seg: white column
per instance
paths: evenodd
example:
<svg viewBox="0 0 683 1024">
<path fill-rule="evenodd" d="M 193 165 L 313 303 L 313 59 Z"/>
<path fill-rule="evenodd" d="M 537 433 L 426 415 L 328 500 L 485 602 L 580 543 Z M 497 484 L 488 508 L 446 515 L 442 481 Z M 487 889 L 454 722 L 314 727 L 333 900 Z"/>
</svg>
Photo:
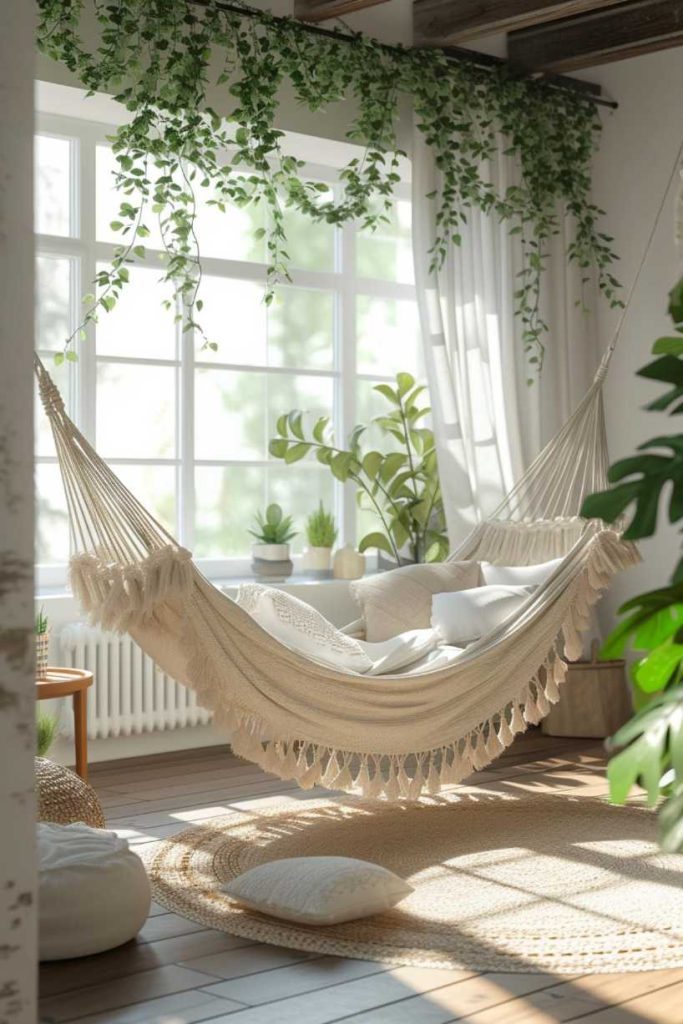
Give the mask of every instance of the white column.
<svg viewBox="0 0 683 1024">
<path fill-rule="evenodd" d="M 33 288 L 32 143 L 33 125 L 34 5 L 23 0 L 4 0 L 0 5 L 0 558 L 0 834 L 0 1019 L 15 1024 L 34 1024 L 36 1017 L 36 977 L 35 810 L 33 788 L 34 728 L 33 611 L 33 398 L 32 394 Z"/>
</svg>

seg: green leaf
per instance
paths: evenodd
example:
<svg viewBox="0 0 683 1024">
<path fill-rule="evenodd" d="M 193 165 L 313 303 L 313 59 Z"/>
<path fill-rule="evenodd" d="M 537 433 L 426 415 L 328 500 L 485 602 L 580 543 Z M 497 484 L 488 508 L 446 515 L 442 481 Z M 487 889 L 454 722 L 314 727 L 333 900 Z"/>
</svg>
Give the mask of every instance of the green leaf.
<svg viewBox="0 0 683 1024">
<path fill-rule="evenodd" d="M 294 410 L 287 415 L 288 423 L 292 434 L 297 438 L 303 441 L 304 437 L 302 422 L 303 415 L 301 411 Z"/>
<path fill-rule="evenodd" d="M 329 463 L 331 471 L 336 478 L 344 483 L 349 477 L 349 469 L 352 459 L 351 453 L 345 452 L 340 452 L 332 457 Z"/>
<path fill-rule="evenodd" d="M 676 687 L 660 695 L 622 727 L 609 742 L 610 749 L 620 746 L 626 747 L 610 760 L 608 767 L 611 800 L 616 803 L 624 803 L 633 785 L 638 783 L 646 790 L 649 804 L 654 805 L 660 795 L 661 779 L 672 765 L 679 781 L 683 772 L 683 687 Z"/>
<path fill-rule="evenodd" d="M 286 453 L 290 442 L 284 438 L 277 438 L 275 439 L 271 439 L 269 443 L 269 451 L 272 456 L 276 458 L 285 458 Z"/>
<path fill-rule="evenodd" d="M 398 393 L 401 398 L 407 394 L 415 385 L 415 379 L 410 373 L 404 372 L 399 372 L 396 377 L 398 388 Z"/>
<path fill-rule="evenodd" d="M 367 453 L 362 460 L 362 466 L 365 473 L 371 480 L 375 480 L 385 457 L 383 454 L 375 450 Z"/>
<path fill-rule="evenodd" d="M 325 444 L 325 432 L 330 420 L 330 417 L 321 417 L 316 422 L 313 428 L 312 434 L 315 441 L 321 444 Z"/>
<path fill-rule="evenodd" d="M 683 355 L 683 337 L 679 336 L 669 336 L 659 338 L 654 344 L 652 350 L 653 354 L 679 356 Z"/>
<path fill-rule="evenodd" d="M 387 384 L 383 383 L 374 386 L 373 390 L 381 394 L 391 402 L 398 406 L 400 403 L 400 399 L 398 393 Z"/>
<path fill-rule="evenodd" d="M 672 643 L 666 643 L 656 647 L 644 658 L 638 663 L 633 672 L 634 678 L 641 690 L 647 693 L 655 693 L 664 689 L 683 661 L 683 645 Z"/>
<path fill-rule="evenodd" d="M 305 457 L 309 451 L 311 447 L 310 443 L 302 442 L 304 443 L 291 444 L 287 450 L 284 457 L 286 464 L 289 465 L 299 461 Z"/>
<path fill-rule="evenodd" d="M 380 478 L 383 483 L 388 483 L 391 479 L 408 461 L 407 455 L 401 452 L 393 452 L 385 456 L 379 474 Z"/>
<path fill-rule="evenodd" d="M 287 414 L 282 414 L 284 415 L 279 416 L 276 422 L 276 430 L 278 434 L 282 437 L 286 438 L 288 435 L 288 419 Z"/>
<path fill-rule="evenodd" d="M 283 519 L 283 515 L 281 507 L 276 503 L 271 503 L 266 510 L 265 520 L 269 525 L 276 526 L 281 523 Z"/>
<path fill-rule="evenodd" d="M 360 541 L 358 547 L 359 552 L 363 553 L 370 548 L 376 548 L 383 551 L 393 556 L 394 551 L 388 538 L 383 534 L 379 532 L 373 532 L 364 536 Z"/>
</svg>

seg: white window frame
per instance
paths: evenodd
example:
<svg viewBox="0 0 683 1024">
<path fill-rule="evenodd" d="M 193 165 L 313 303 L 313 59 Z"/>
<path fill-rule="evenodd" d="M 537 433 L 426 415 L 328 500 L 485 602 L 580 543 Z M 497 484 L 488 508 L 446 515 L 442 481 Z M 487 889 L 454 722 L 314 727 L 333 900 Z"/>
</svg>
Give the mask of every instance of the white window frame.
<svg viewBox="0 0 683 1024">
<path fill-rule="evenodd" d="M 391 382 L 393 377 L 356 372 L 356 299 L 361 296 L 416 301 L 415 285 L 358 276 L 356 270 L 356 225 L 348 222 L 335 230 L 335 271 L 291 270 L 292 286 L 332 291 L 334 302 L 334 368 L 327 371 L 243 365 L 217 360 L 203 361 L 192 331 L 183 333 L 181 323 L 176 327 L 176 360 L 97 356 L 93 324 L 86 329 L 86 337 L 76 342 L 78 362 L 69 364 L 71 395 L 68 412 L 91 443 L 96 447 L 96 374 L 98 361 L 139 365 L 169 365 L 177 367 L 176 426 L 177 447 L 174 459 L 108 459 L 114 471 L 117 465 L 173 465 L 176 471 L 176 529 L 179 541 L 192 550 L 194 538 L 194 466 L 234 466 L 263 465 L 265 460 L 196 460 L 194 456 L 194 368 L 206 366 L 215 369 L 317 376 L 334 379 L 334 429 L 337 437 L 346 438 L 356 422 L 356 381 Z M 35 134 L 70 139 L 72 150 L 73 172 L 70 199 L 70 222 L 74 237 L 39 234 L 35 236 L 36 255 L 68 256 L 75 262 L 72 275 L 71 320 L 75 320 L 84 294 L 93 290 L 97 264 L 111 260 L 117 245 L 96 240 L 96 150 L 115 130 L 116 125 L 51 114 L 37 114 Z M 203 271 L 208 275 L 266 284 L 265 264 L 202 257 Z M 339 526 L 339 542 L 356 543 L 356 502 L 354 485 L 334 482 L 335 510 Z M 239 578 L 249 575 L 249 557 L 227 557 L 195 560 L 203 573 L 214 580 Z M 47 592 L 65 589 L 67 565 L 36 565 L 37 589 Z M 336 169 L 328 165 L 307 163 L 302 173 L 335 186 L 339 182 Z M 146 267 L 163 266 L 156 252 L 148 246 L 145 260 L 130 260 Z M 400 183 L 395 191 L 397 199 L 410 200 L 410 184 Z M 55 463 L 54 456 L 36 456 L 37 463 Z"/>
</svg>

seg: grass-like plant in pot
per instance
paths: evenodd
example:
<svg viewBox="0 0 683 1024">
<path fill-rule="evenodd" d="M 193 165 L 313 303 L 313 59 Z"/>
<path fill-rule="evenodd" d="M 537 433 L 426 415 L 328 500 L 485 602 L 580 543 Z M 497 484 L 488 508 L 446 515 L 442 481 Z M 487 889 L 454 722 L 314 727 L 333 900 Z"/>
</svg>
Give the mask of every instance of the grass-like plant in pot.
<svg viewBox="0 0 683 1024">
<path fill-rule="evenodd" d="M 398 373 L 394 386 L 379 384 L 374 388 L 388 403 L 388 411 L 370 421 L 392 440 L 395 451 L 364 450 L 361 442 L 368 425 L 358 425 L 352 430 L 346 448 L 337 444 L 329 428 L 329 417 L 319 418 L 307 434 L 302 412 L 294 410 L 279 417 L 276 428 L 278 436 L 270 440 L 270 455 L 292 465 L 312 453 L 341 482 L 350 481 L 356 485 L 359 508 L 371 510 L 378 525 L 359 541 L 359 552 L 374 548 L 387 554 L 398 564 L 408 561 L 427 562 L 443 560 L 448 553 L 448 541 L 433 432 L 421 424 L 431 411 L 418 400 L 425 389 L 408 373 Z"/>
<path fill-rule="evenodd" d="M 608 748 L 616 752 L 608 766 L 611 800 L 622 804 L 635 784 L 645 789 L 651 806 L 664 796 L 660 814 L 660 843 L 666 851 L 683 851 L 683 557 L 679 557 L 670 581 L 656 589 L 633 597 L 618 610 L 625 617 L 603 646 L 602 657 L 621 657 L 628 644 L 638 655 L 631 669 L 637 714 L 608 741 Z M 635 454 L 614 463 L 609 470 L 610 489 L 589 496 L 583 504 L 582 515 L 617 522 L 629 508 L 632 516 L 623 537 L 634 541 L 655 534 L 661 509 L 665 508 L 670 524 L 683 522 L 683 433 L 670 433 L 642 443 Z M 669 294 L 669 310 L 676 334 L 659 338 L 651 349 L 656 358 L 638 371 L 639 376 L 664 385 L 664 393 L 646 406 L 649 411 L 668 412 L 670 416 L 683 415 L 683 277 Z"/>
<path fill-rule="evenodd" d="M 293 567 L 290 557 L 290 542 L 297 533 L 293 528 L 292 516 L 285 516 L 280 505 L 272 502 L 267 508 L 265 514 L 257 512 L 255 518 L 255 528 L 248 530 L 257 542 L 252 547 L 253 562 L 252 569 L 257 575 L 265 578 L 281 580 L 291 575 Z"/>
<path fill-rule="evenodd" d="M 308 516 L 306 524 L 306 533 L 309 547 L 305 555 L 305 568 L 313 572 L 329 573 L 331 569 L 331 561 L 332 549 L 337 538 L 338 533 L 333 513 L 326 510 L 321 500 L 318 508 Z"/>
<path fill-rule="evenodd" d="M 40 611 L 36 615 L 34 629 L 35 636 L 36 660 L 36 678 L 40 680 L 45 679 L 47 674 L 49 641 L 49 622 L 47 617 L 44 612 L 44 608 L 41 607 Z"/>
<path fill-rule="evenodd" d="M 36 754 L 40 757 L 46 757 L 56 738 L 59 730 L 59 717 L 49 714 L 39 710 L 36 715 Z"/>
</svg>

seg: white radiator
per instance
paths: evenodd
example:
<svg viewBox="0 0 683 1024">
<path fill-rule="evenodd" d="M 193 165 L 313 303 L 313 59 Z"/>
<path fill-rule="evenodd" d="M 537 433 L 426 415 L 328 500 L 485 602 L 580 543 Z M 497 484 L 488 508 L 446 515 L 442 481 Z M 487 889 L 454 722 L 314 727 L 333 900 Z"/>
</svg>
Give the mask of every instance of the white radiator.
<svg viewBox="0 0 683 1024">
<path fill-rule="evenodd" d="M 64 666 L 82 668 L 93 672 L 94 682 L 88 693 L 88 737 L 93 739 L 131 735 L 209 723 L 212 714 L 197 705 L 194 693 L 165 674 L 128 635 L 110 633 L 79 623 L 65 626 L 58 637 Z M 64 721 L 73 730 L 72 715 L 64 715 Z"/>
</svg>

